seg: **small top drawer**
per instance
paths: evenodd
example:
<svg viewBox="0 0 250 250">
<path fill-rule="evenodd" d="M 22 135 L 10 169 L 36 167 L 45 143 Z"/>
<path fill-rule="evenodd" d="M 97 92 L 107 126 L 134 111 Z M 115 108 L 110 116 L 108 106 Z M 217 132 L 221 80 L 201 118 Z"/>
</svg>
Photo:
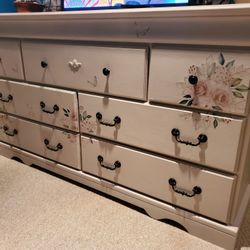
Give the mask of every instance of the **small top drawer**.
<svg viewBox="0 0 250 250">
<path fill-rule="evenodd" d="M 231 172 L 234 172 L 241 152 L 240 144 L 244 119 L 233 119 L 200 113 L 160 107 L 146 104 L 137 103 L 109 98 L 83 94 L 79 95 L 80 128 L 81 132 L 98 136 L 149 150 L 163 154 L 205 165 Z"/>
<path fill-rule="evenodd" d="M 149 100 L 164 103 L 175 104 L 192 107 L 242 115 L 247 113 L 249 91 L 250 71 L 250 51 L 230 51 L 210 50 L 175 48 L 153 48 L 152 53 L 150 66 L 149 89 Z"/>
<path fill-rule="evenodd" d="M 7 40 L 3 39 L 5 40 L 0 40 L 0 77 L 10 78 L 17 79 L 24 79 L 23 73 L 21 56 L 20 47 L 20 41 L 12 40 Z"/>
<path fill-rule="evenodd" d="M 76 92 L 56 89 L 47 87 L 15 82 L 11 81 L 4 80 L 0 80 L 0 111 L 14 114 L 31 119 L 43 122 L 51 125 L 56 126 L 75 131 L 79 131 L 78 118 L 78 109 L 77 96 Z"/>
<path fill-rule="evenodd" d="M 105 47 L 63 44 L 45 43 L 30 42 L 22 42 L 23 54 L 26 78 L 30 81 L 49 84 L 93 92 L 95 92 L 124 97 L 145 100 L 147 87 L 146 84 L 147 73 L 146 48 L 139 48 Z"/>
</svg>

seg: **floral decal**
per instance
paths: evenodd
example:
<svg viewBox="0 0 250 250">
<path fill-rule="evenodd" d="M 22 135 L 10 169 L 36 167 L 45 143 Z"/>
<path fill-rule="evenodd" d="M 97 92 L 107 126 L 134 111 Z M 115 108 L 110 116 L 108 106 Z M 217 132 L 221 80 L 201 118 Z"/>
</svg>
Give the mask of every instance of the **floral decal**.
<svg viewBox="0 0 250 250">
<path fill-rule="evenodd" d="M 85 130 L 90 133 L 94 133 L 96 130 L 97 126 L 96 122 L 92 121 L 91 120 L 92 116 L 88 114 L 86 110 L 85 110 L 83 106 L 80 106 L 80 112 L 79 116 L 81 127 Z"/>
<path fill-rule="evenodd" d="M 229 124 L 232 120 L 229 118 L 223 118 L 215 116 L 206 115 L 202 115 L 198 112 L 194 112 L 192 113 L 185 113 L 180 115 L 180 117 L 186 121 L 188 120 L 192 120 L 195 130 L 200 130 L 198 129 L 206 130 L 212 126 L 215 130 L 219 125 L 220 123 Z"/>
<path fill-rule="evenodd" d="M 240 109 L 244 111 L 247 93 L 249 90 L 250 80 L 250 68 L 246 68 L 242 65 L 236 65 L 235 60 L 226 61 L 223 54 L 221 52 L 216 62 L 211 55 L 208 57 L 205 64 L 201 64 L 201 66 L 191 65 L 188 70 L 189 76 L 196 76 L 198 80 L 197 84 L 191 85 L 188 80 L 187 76 L 182 86 L 183 86 L 183 97 L 178 103 L 187 106 L 195 106 L 218 111 L 229 111 L 234 112 Z"/>
<path fill-rule="evenodd" d="M 64 117 L 62 117 L 61 121 L 63 125 L 63 127 L 68 129 L 77 130 L 78 128 L 77 123 L 78 119 L 77 121 L 78 116 L 76 112 L 73 110 L 72 112 L 71 110 L 67 108 L 63 108 L 63 111 Z M 69 123 L 70 121 L 70 125 Z"/>
</svg>

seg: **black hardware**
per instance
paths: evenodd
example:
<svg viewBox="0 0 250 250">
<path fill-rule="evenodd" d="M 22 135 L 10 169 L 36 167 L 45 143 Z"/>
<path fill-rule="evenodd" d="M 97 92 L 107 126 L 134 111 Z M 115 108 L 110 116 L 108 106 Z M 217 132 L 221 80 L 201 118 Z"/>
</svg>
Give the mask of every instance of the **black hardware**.
<svg viewBox="0 0 250 250">
<path fill-rule="evenodd" d="M 55 146 L 53 146 L 49 145 L 49 140 L 48 139 L 44 139 L 44 143 L 49 150 L 53 151 L 57 151 L 63 149 L 63 145 L 60 143 L 59 143 Z"/>
<path fill-rule="evenodd" d="M 193 75 L 190 75 L 188 79 L 189 83 L 193 85 L 196 85 L 198 82 L 198 77 Z"/>
<path fill-rule="evenodd" d="M 7 126 L 3 126 L 4 133 L 9 136 L 13 136 L 19 133 L 18 132 L 16 129 L 15 130 L 14 128 L 12 132 L 10 132 L 8 127 Z"/>
<path fill-rule="evenodd" d="M 189 193 L 183 190 L 178 189 L 176 186 L 177 183 L 175 179 L 174 178 L 170 178 L 168 182 L 169 182 L 169 186 L 170 184 L 171 186 L 174 191 L 175 192 L 179 194 L 184 195 L 188 197 L 192 197 L 194 196 L 202 193 L 202 189 L 198 186 L 194 186 L 192 190 L 193 191 Z"/>
<path fill-rule="evenodd" d="M 99 112 L 97 112 L 96 115 L 96 117 L 100 124 L 107 126 L 113 127 L 114 126 L 117 124 L 120 124 L 121 122 L 121 118 L 119 116 L 115 116 L 113 120 L 113 123 L 103 122 L 102 119 L 102 114 Z"/>
<path fill-rule="evenodd" d="M 46 68 L 48 65 L 48 63 L 44 61 L 41 61 L 41 66 L 42 68 Z"/>
<path fill-rule="evenodd" d="M 98 155 L 97 159 L 101 166 L 107 169 L 112 170 L 116 170 L 114 169 L 119 168 L 121 167 L 121 163 L 119 161 L 115 161 L 115 163 L 113 164 L 109 164 L 105 163 L 103 157 L 100 155 Z"/>
<path fill-rule="evenodd" d="M 13 96 L 12 95 L 8 95 L 6 99 L 2 98 L 2 93 L 0 93 L 0 101 L 4 102 L 8 102 L 12 100 L 13 100 Z"/>
<path fill-rule="evenodd" d="M 102 71 L 105 76 L 109 76 L 110 74 L 110 69 L 106 68 L 103 68 L 103 71 Z"/>
<path fill-rule="evenodd" d="M 40 104 L 42 111 L 46 113 L 52 114 L 56 112 L 57 111 L 59 111 L 59 109 L 58 105 L 55 104 L 53 107 L 53 111 L 50 111 L 45 109 L 46 105 L 45 103 L 41 101 Z"/>
<path fill-rule="evenodd" d="M 180 134 L 180 133 L 179 129 L 175 128 L 173 128 L 171 132 L 171 133 L 175 138 L 177 142 L 188 145 L 193 146 L 197 146 L 201 144 L 202 143 L 203 143 L 207 142 L 208 138 L 205 134 L 200 134 L 197 138 L 198 142 L 196 143 L 191 142 L 187 141 L 184 141 L 179 138 Z"/>
</svg>

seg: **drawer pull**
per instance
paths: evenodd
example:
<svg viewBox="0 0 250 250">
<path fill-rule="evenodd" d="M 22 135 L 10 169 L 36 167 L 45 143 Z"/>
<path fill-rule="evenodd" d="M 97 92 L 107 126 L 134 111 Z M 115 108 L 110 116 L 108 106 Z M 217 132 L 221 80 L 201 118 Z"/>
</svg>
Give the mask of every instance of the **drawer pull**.
<svg viewBox="0 0 250 250">
<path fill-rule="evenodd" d="M 2 93 L 0 93 L 0 101 L 5 102 L 9 102 L 13 100 L 13 96 L 12 95 L 8 95 L 6 99 L 5 100 L 2 96 Z"/>
<path fill-rule="evenodd" d="M 41 61 L 41 67 L 43 68 L 47 68 L 48 64 L 47 62 L 43 61 Z"/>
<path fill-rule="evenodd" d="M 103 71 L 103 75 L 108 76 L 110 75 L 110 69 L 106 68 L 103 68 L 103 69 L 102 73 Z"/>
<path fill-rule="evenodd" d="M 113 120 L 113 123 L 103 122 L 102 119 L 102 114 L 99 112 L 97 112 L 96 115 L 96 117 L 100 124 L 107 126 L 113 127 L 114 126 L 117 124 L 120 124 L 121 122 L 121 118 L 119 116 L 115 116 Z"/>
<path fill-rule="evenodd" d="M 13 136 L 19 133 L 18 132 L 16 129 L 13 129 L 13 131 L 9 131 L 9 128 L 7 126 L 3 126 L 4 133 L 9 136 Z"/>
<path fill-rule="evenodd" d="M 198 77 L 193 75 L 190 75 L 188 79 L 189 83 L 193 85 L 196 85 L 198 82 Z"/>
<path fill-rule="evenodd" d="M 208 142 L 207 141 L 208 139 L 206 135 L 204 134 L 200 134 L 197 138 L 198 142 L 196 143 L 191 142 L 187 141 L 184 141 L 179 138 L 180 134 L 180 133 L 179 129 L 175 128 L 171 131 L 172 134 L 175 138 L 178 143 L 180 143 L 192 146 L 197 146 L 201 144 L 202 143 Z"/>
<path fill-rule="evenodd" d="M 104 160 L 102 156 L 100 154 L 97 158 L 98 161 L 102 167 L 110 170 L 116 170 L 114 169 L 119 168 L 121 167 L 121 163 L 119 161 L 115 161 L 115 163 L 113 164 L 104 163 Z"/>
<path fill-rule="evenodd" d="M 63 149 L 63 145 L 60 143 L 59 143 L 55 146 L 49 145 L 49 140 L 48 139 L 44 139 L 44 144 L 46 145 L 47 149 L 51 150 L 52 151 L 57 151 Z"/>
<path fill-rule="evenodd" d="M 192 192 L 190 192 L 190 193 L 183 190 L 177 188 L 176 185 L 177 183 L 175 179 L 174 178 L 170 178 L 168 182 L 169 182 L 169 184 L 172 188 L 174 191 L 175 192 L 179 194 L 184 195 L 188 197 L 192 197 L 194 196 L 202 193 L 202 189 L 198 186 L 194 186 L 192 190 Z"/>
<path fill-rule="evenodd" d="M 75 59 L 71 60 L 73 61 L 69 61 L 69 65 L 70 69 L 74 72 L 76 72 L 81 68 L 82 64 L 82 63 L 79 62 Z"/>
<path fill-rule="evenodd" d="M 46 113 L 52 114 L 56 112 L 57 111 L 59 111 L 59 109 L 58 105 L 55 104 L 53 107 L 53 111 L 47 110 L 45 109 L 46 105 L 45 103 L 41 101 L 40 104 L 42 111 Z"/>
</svg>

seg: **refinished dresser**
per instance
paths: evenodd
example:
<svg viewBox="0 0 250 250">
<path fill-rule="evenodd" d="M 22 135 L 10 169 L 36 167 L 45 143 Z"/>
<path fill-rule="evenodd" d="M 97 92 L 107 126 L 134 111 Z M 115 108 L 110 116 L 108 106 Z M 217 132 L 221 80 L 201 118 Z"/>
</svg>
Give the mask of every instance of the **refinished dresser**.
<svg viewBox="0 0 250 250">
<path fill-rule="evenodd" d="M 238 232 L 250 193 L 249 149 L 250 128 L 249 111 L 250 71 L 250 4 L 236 5 L 162 8 L 31 14 L 0 14 L 0 154 L 27 164 L 41 167 L 143 208 L 151 216 L 159 220 L 175 221 L 192 234 L 228 249 L 234 249 Z"/>
</svg>

